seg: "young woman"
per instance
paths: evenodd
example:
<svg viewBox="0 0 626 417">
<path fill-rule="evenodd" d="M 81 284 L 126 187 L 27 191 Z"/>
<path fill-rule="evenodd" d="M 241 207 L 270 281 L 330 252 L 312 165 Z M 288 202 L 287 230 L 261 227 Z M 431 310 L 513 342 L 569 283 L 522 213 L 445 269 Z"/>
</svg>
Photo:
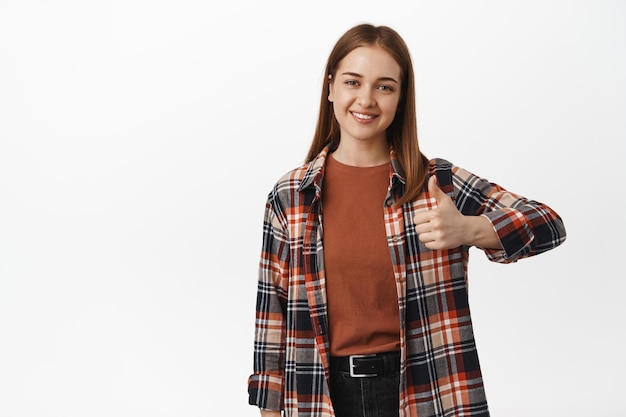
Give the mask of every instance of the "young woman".
<svg viewBox="0 0 626 417">
<path fill-rule="evenodd" d="M 388 27 L 363 24 L 350 29 L 338 40 L 328 59 L 317 127 L 305 165 L 281 177 L 269 195 L 265 211 L 257 303 L 253 374 L 249 380 L 249 403 L 260 407 L 262 416 L 296 416 L 300 417 L 399 416 L 489 416 L 469 313 L 466 273 L 469 247 L 481 247 L 491 261 L 508 263 L 552 249 L 564 241 L 565 231 L 560 217 L 545 204 L 523 198 L 441 159 L 429 160 L 418 150 L 413 73 L 408 47 L 399 35 Z"/>
</svg>

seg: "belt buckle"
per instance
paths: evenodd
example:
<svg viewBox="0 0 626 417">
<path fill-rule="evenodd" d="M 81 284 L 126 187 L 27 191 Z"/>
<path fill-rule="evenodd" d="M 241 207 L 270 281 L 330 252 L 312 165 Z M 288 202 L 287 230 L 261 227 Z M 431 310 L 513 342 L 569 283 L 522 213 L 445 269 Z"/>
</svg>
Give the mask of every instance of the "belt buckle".
<svg viewBox="0 0 626 417">
<path fill-rule="evenodd" d="M 359 358 L 374 357 L 377 355 L 375 354 L 364 354 L 360 355 L 350 355 L 349 358 L 349 372 L 351 377 L 355 377 L 359 378 L 366 377 L 375 377 L 378 375 L 376 374 L 356 374 L 354 371 L 355 366 L 354 361 L 355 358 Z"/>
</svg>

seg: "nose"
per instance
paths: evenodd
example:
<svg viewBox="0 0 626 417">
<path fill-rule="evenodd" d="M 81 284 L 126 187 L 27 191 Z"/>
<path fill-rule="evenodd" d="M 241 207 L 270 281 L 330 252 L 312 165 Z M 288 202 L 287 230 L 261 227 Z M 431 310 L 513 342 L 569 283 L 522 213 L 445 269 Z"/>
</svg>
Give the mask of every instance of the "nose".
<svg viewBox="0 0 626 417">
<path fill-rule="evenodd" d="M 359 92 L 357 99 L 357 104 L 365 108 L 368 108 L 374 106 L 375 102 L 372 92 L 367 88 L 362 88 Z"/>
</svg>

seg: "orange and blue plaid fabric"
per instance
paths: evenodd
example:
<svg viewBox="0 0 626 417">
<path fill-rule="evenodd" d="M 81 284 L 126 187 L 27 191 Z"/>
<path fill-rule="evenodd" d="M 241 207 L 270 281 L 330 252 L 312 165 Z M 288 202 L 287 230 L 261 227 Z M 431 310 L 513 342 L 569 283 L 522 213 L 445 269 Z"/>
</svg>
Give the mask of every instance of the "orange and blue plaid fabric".
<svg viewBox="0 0 626 417">
<path fill-rule="evenodd" d="M 321 199 L 323 174 L 328 149 L 324 149 L 313 161 L 284 175 L 269 194 L 265 212 L 256 309 L 254 356 L 254 372 L 248 380 L 249 403 L 265 409 L 284 410 L 286 417 L 332 417 L 334 413 L 329 394 L 329 348 L 327 307 L 326 303 Z M 398 207 L 393 204 L 404 189 L 402 172 L 392 153 L 389 187 L 384 212 L 388 244 L 394 269 L 400 316 L 401 358 L 400 417 L 483 417 L 489 415 L 468 305 L 467 274 L 469 246 L 441 251 L 428 250 L 419 240 L 413 222 L 414 214 L 435 204 L 425 189 L 415 201 Z M 508 263 L 552 249 L 565 241 L 565 230 L 561 219 L 550 207 L 514 194 L 441 159 L 430 161 L 429 175 L 436 175 L 441 189 L 453 198 L 459 211 L 466 215 L 484 215 L 490 220 L 501 241 L 503 250 L 484 250 L 489 259 L 496 262 Z"/>
</svg>

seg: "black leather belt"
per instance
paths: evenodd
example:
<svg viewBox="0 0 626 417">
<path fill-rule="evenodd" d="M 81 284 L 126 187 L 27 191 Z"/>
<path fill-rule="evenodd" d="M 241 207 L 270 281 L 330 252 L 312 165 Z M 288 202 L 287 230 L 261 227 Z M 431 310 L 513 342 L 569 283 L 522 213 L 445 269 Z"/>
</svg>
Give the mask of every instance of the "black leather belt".
<svg viewBox="0 0 626 417">
<path fill-rule="evenodd" d="M 380 375 L 387 375 L 397 373 L 400 369 L 400 352 L 390 352 L 367 355 L 354 355 L 342 357 L 331 357 L 330 367 L 332 371 L 340 371 L 349 373 L 351 377 L 374 377 Z"/>
</svg>

